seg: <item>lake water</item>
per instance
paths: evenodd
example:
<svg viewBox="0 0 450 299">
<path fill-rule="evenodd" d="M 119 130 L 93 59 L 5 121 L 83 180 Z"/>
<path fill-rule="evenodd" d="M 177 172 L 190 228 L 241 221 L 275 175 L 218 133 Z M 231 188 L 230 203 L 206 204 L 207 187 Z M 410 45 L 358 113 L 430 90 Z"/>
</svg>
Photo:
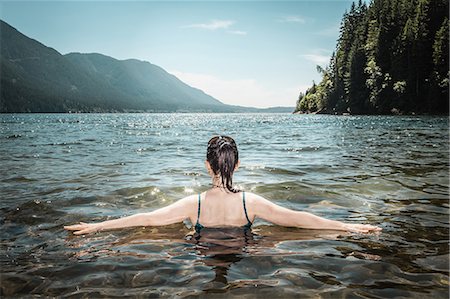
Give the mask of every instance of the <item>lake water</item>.
<svg viewBox="0 0 450 299">
<path fill-rule="evenodd" d="M 1 297 L 39 296 L 90 297 L 193 297 L 342 298 L 449 298 L 449 120 L 444 117 L 337 116 L 274 114 L 37 114 L 7 115 L 0 115 L 0 169 Z M 240 151 L 241 167 L 235 175 L 235 183 L 242 189 L 259 194 L 285 207 L 311 212 L 331 219 L 380 225 L 384 229 L 381 234 L 351 234 L 278 227 L 258 220 L 249 235 L 230 232 L 193 242 L 188 223 L 156 228 L 140 228 L 103 232 L 85 236 L 75 236 L 63 230 L 62 226 L 80 221 L 97 221 L 157 209 L 187 195 L 207 190 L 210 183 L 204 164 L 206 143 L 215 133 L 234 136 Z"/>
</svg>

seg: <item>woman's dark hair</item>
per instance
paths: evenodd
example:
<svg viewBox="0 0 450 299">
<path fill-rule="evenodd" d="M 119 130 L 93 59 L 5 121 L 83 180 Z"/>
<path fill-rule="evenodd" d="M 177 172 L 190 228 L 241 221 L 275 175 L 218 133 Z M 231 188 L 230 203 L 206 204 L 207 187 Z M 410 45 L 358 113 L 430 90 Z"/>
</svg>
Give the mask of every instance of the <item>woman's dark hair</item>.
<svg viewBox="0 0 450 299">
<path fill-rule="evenodd" d="M 208 144 L 207 153 L 207 159 L 215 175 L 221 175 L 222 185 L 224 186 L 231 192 L 236 193 L 241 191 L 233 188 L 232 183 L 232 176 L 236 166 L 238 162 L 238 153 L 237 146 L 235 142 L 231 137 L 227 136 L 215 136 L 209 140 Z"/>
</svg>

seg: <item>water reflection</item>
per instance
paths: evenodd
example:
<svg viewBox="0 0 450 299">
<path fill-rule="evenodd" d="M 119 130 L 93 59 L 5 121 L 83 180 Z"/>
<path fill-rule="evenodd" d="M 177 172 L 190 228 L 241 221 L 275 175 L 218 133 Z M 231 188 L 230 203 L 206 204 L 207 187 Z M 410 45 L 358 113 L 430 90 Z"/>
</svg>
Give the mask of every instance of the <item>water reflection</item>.
<svg viewBox="0 0 450 299">
<path fill-rule="evenodd" d="M 130 258 L 138 260 L 132 264 L 140 264 L 141 271 L 155 271 L 155 263 L 151 269 L 143 265 L 151 261 L 159 261 L 158 265 L 163 269 L 162 264 L 190 260 L 190 264 L 185 272 L 188 277 L 192 267 L 206 266 L 213 275 L 201 280 L 202 289 L 204 293 L 220 293 L 232 288 L 237 288 L 243 285 L 276 286 L 280 281 L 268 278 L 250 277 L 244 273 L 258 271 L 260 264 L 246 262 L 241 265 L 242 261 L 259 257 L 276 257 L 304 255 L 305 251 L 304 245 L 299 251 L 289 245 L 289 242 L 304 242 L 337 240 L 351 234 L 340 232 L 293 229 L 271 226 L 261 225 L 254 229 L 230 228 L 205 228 L 199 233 L 189 231 L 185 226 L 173 225 L 168 227 L 133 229 L 121 231 L 104 232 L 82 238 L 71 235 L 66 238 L 66 246 L 72 250 L 69 259 L 82 263 L 89 262 L 102 264 L 105 259 L 111 265 L 121 260 Z M 345 255 L 354 255 L 358 258 L 369 258 L 362 253 L 349 252 Z M 228 273 L 233 267 L 237 268 L 231 278 Z M 176 268 L 172 267 L 172 273 L 177 273 Z M 331 248 L 325 250 L 321 251 L 335 251 Z M 171 279 L 186 279 L 173 277 Z"/>
<path fill-rule="evenodd" d="M 228 285 L 227 275 L 229 269 L 233 264 L 237 263 L 243 259 L 249 246 L 257 246 L 258 236 L 253 233 L 251 229 L 237 228 L 226 228 L 222 229 L 208 228 L 203 228 L 200 233 L 196 232 L 186 238 L 195 245 L 194 248 L 201 262 L 212 269 L 215 274 L 214 279 L 209 282 L 212 286 L 205 290 L 207 292 L 217 288 L 216 283 L 224 285 Z"/>
<path fill-rule="evenodd" d="M 295 297 L 300 293 L 305 297 L 413 297 L 448 298 L 449 210 L 449 136 L 448 117 L 390 117 L 384 116 L 346 117 L 317 115 L 253 114 L 79 114 L 75 115 L 43 114 L 19 115 L 0 115 L 0 183 L 1 195 L 0 208 L 2 297 L 38 296 L 59 297 L 173 297 L 206 296 L 215 292 L 228 296 Z M 225 133 L 234 136 L 240 148 L 241 167 L 234 178 L 241 189 L 259 194 L 289 208 L 307 211 L 332 219 L 378 224 L 384 228 L 382 235 L 349 235 L 284 228 L 257 223 L 249 236 L 194 237 L 184 225 L 162 228 L 152 228 L 105 232 L 83 237 L 67 235 L 61 226 L 79 221 L 99 221 L 156 209 L 187 195 L 204 191 L 210 179 L 203 167 L 205 143 L 211 135 Z"/>
</svg>

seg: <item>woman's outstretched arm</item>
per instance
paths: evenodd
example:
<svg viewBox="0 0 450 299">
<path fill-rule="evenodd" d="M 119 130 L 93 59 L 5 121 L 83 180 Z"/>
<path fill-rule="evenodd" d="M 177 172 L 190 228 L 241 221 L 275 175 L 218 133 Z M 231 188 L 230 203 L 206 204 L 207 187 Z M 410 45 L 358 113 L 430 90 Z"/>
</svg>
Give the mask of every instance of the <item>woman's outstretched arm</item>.
<svg viewBox="0 0 450 299">
<path fill-rule="evenodd" d="M 251 194 L 249 197 L 252 211 L 255 216 L 281 226 L 305 228 L 308 229 L 318 229 L 337 230 L 355 232 L 363 232 L 361 233 L 381 231 L 381 228 L 372 225 L 364 224 L 357 224 L 347 223 L 326 219 L 307 212 L 297 211 L 291 210 L 275 204 L 264 198 L 255 194 Z"/>
<path fill-rule="evenodd" d="M 141 226 L 162 226 L 180 222 L 188 218 L 192 218 L 197 210 L 197 200 L 195 194 L 184 198 L 170 205 L 148 213 L 140 213 L 133 215 L 112 220 L 95 223 L 82 223 L 63 227 L 67 230 L 74 231 L 74 234 L 78 235 L 105 230 Z"/>
</svg>

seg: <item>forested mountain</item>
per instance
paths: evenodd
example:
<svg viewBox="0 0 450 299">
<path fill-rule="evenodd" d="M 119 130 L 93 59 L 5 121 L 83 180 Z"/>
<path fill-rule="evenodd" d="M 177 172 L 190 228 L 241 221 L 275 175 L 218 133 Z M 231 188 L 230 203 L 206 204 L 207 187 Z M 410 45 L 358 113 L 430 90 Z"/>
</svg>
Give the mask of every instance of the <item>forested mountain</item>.
<svg viewBox="0 0 450 299">
<path fill-rule="evenodd" d="M 125 60 L 119 60 L 100 54 L 89 54 L 71 53 L 64 56 L 71 62 L 81 68 L 92 77 L 100 78 L 110 89 L 114 89 L 123 94 L 125 98 L 131 98 L 133 105 L 139 109 L 147 109 L 171 111 L 176 110 L 209 110 L 228 109 L 224 104 L 210 96 L 199 90 L 191 87 L 181 81 L 161 68 L 148 62 L 133 59 Z"/>
<path fill-rule="evenodd" d="M 408 113 L 431 114 L 449 114 L 449 26 L 448 21 L 449 5 L 447 0 L 373 0 L 367 5 L 360 0 L 358 4 L 353 3 L 350 10 L 344 14 L 336 47 L 329 64 L 325 69 L 318 66 L 317 70 L 322 74 L 322 81 L 318 84 L 314 84 L 304 93 L 300 93 L 296 110 L 300 112 L 368 114 L 395 114 Z"/>
<path fill-rule="evenodd" d="M 129 111 L 170 112 L 180 111 L 185 112 L 253 112 L 272 111 L 271 109 L 261 109 L 227 105 L 206 94 L 202 91 L 189 86 L 159 67 L 144 61 L 134 60 L 119 60 L 100 54 L 85 54 L 73 53 L 64 55 L 22 34 L 6 23 L 0 20 L 0 112 L 125 112 Z M 283 107 L 272 110 L 283 111 Z M 290 111 L 284 108 L 284 112 Z"/>
<path fill-rule="evenodd" d="M 81 69 L 69 61 L 62 55 L 55 50 L 25 36 L 4 22 L 0 20 L 0 42 L 1 89 L 0 112 L 64 112 L 70 110 L 75 111 L 105 107 L 107 98 L 112 104 L 110 110 L 117 109 L 120 104 L 120 98 L 116 99 L 114 94 L 108 91 L 107 86 L 95 78 L 89 76 Z"/>
</svg>

